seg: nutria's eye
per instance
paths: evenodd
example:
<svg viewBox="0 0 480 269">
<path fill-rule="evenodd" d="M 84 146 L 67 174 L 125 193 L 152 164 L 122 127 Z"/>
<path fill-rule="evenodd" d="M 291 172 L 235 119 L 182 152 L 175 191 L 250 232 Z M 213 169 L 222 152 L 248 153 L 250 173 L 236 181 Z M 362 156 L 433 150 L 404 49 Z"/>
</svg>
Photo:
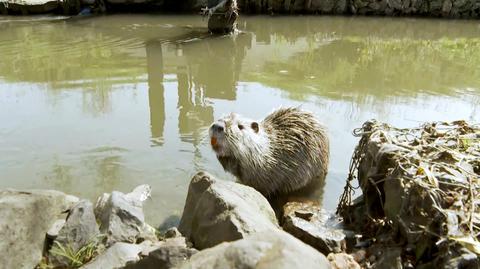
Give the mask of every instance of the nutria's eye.
<svg viewBox="0 0 480 269">
<path fill-rule="evenodd" d="M 259 126 L 257 122 L 252 122 L 251 125 L 251 127 L 257 134 L 259 130 Z"/>
<path fill-rule="evenodd" d="M 244 128 L 244 126 L 240 124 L 239 123 L 238 128 L 241 130 L 245 129 Z"/>
</svg>

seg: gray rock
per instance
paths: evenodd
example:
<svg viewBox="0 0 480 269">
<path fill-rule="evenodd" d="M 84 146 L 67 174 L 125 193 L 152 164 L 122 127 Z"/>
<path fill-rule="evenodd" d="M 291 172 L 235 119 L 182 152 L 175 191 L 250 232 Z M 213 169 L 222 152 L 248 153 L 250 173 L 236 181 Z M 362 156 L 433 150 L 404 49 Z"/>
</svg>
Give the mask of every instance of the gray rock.
<svg viewBox="0 0 480 269">
<path fill-rule="evenodd" d="M 48 238 L 53 240 L 57 237 L 59 232 L 65 224 L 65 219 L 59 219 L 54 222 L 54 223 L 47 232 L 47 236 Z"/>
<path fill-rule="evenodd" d="M 345 235 L 342 230 L 334 227 L 338 222 L 335 217 L 318 206 L 311 203 L 289 202 L 284 207 L 284 212 L 283 229 L 326 255 L 332 252 L 340 252 L 345 249 Z"/>
<path fill-rule="evenodd" d="M 59 8 L 61 1 L 53 0 L 1 0 L 0 5 L 4 5 L 8 11 L 15 12 L 19 12 L 25 15 L 30 14 L 37 14 L 53 12 L 55 9 Z"/>
<path fill-rule="evenodd" d="M 195 249 L 187 247 L 187 243 L 184 237 L 177 237 L 158 242 L 149 248 L 145 248 L 141 255 L 147 256 L 135 263 L 127 265 L 124 269 L 152 269 L 175 268 L 179 266 L 187 260 L 193 255 L 199 251 Z"/>
<path fill-rule="evenodd" d="M 0 193 L 0 254 L 0 267 L 5 268 L 34 268 L 41 260 L 43 251 L 46 233 L 63 212 L 70 209 L 78 200 L 78 198 L 56 191 L 51 191 L 33 190 L 29 191 L 1 190 Z"/>
<path fill-rule="evenodd" d="M 92 241 L 97 241 L 97 238 L 100 233 L 95 217 L 93 210 L 93 206 L 91 202 L 86 200 L 82 200 L 73 207 L 67 217 L 65 224 L 59 232 L 56 241 L 64 245 L 69 245 L 72 249 L 77 250 Z"/>
<path fill-rule="evenodd" d="M 58 244 L 64 247 L 68 247 L 74 252 L 76 252 L 89 243 L 98 241 L 99 230 L 93 210 L 93 206 L 91 202 L 86 200 L 82 200 L 73 207 L 67 217 L 65 224 L 59 232 L 53 244 Z M 57 256 L 50 254 L 50 262 L 58 266 L 62 265 L 66 266 L 70 263 L 65 257 Z"/>
<path fill-rule="evenodd" d="M 243 239 L 232 242 L 226 242 L 211 248 L 202 251 L 194 255 L 180 268 L 184 269 L 203 268 L 201 269 L 257 268 L 261 269 L 266 268 L 284 269 L 299 268 L 303 269 L 316 268 L 331 268 L 329 263 L 326 257 L 311 247 L 303 243 L 294 237 L 280 230 L 272 230 L 253 234 Z"/>
<path fill-rule="evenodd" d="M 164 237 L 167 238 L 171 238 L 180 237 L 183 235 L 177 230 L 179 229 L 175 227 L 171 227 L 173 228 L 170 228 L 165 232 Z"/>
<path fill-rule="evenodd" d="M 332 267 L 332 269 L 361 269 L 360 265 L 359 265 L 351 255 L 344 253 L 330 253 L 327 257 L 327 258 L 330 263 Z"/>
<path fill-rule="evenodd" d="M 147 185 L 141 185 L 135 189 L 132 193 L 126 194 L 117 191 L 113 191 L 110 195 L 104 193 L 97 201 L 95 211 L 97 218 L 100 222 L 100 230 L 102 233 L 107 235 L 107 245 L 110 245 L 116 242 L 124 242 L 135 243 L 137 240 L 146 238 L 154 240 L 156 239 L 154 229 L 144 223 L 143 202 L 150 196 L 150 187 Z"/>
<path fill-rule="evenodd" d="M 140 259 L 139 253 L 143 250 L 143 246 L 135 244 L 124 243 L 122 242 L 117 242 L 107 249 L 106 251 L 95 258 L 91 262 L 79 268 L 84 269 L 111 269 L 124 267 L 128 262 L 134 262 Z"/>
<path fill-rule="evenodd" d="M 210 174 L 200 172 L 192 178 L 189 188 L 185 206 L 179 227 L 180 232 L 199 249 L 211 247 L 226 241 L 232 241 L 243 238 L 247 235 L 258 232 L 278 229 L 278 224 L 273 210 L 266 199 L 258 192 L 254 189 L 250 187 L 236 183 L 214 179 Z"/>
</svg>

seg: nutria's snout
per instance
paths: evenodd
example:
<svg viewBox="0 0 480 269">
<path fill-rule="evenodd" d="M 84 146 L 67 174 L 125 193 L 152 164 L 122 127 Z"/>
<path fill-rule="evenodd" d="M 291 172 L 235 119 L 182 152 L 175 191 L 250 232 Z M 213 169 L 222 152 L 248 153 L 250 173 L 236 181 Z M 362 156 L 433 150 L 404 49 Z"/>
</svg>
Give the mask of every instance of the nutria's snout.
<svg viewBox="0 0 480 269">
<path fill-rule="evenodd" d="M 210 127 L 213 133 L 222 133 L 224 130 L 224 124 L 223 124 L 220 122 L 215 122 L 217 123 L 213 123 L 211 127 Z"/>
<path fill-rule="evenodd" d="M 210 142 L 212 147 L 215 152 L 220 153 L 221 149 L 221 143 L 223 139 L 224 135 L 225 127 L 225 123 L 221 121 L 217 121 L 210 126 L 209 132 L 210 138 Z"/>
</svg>

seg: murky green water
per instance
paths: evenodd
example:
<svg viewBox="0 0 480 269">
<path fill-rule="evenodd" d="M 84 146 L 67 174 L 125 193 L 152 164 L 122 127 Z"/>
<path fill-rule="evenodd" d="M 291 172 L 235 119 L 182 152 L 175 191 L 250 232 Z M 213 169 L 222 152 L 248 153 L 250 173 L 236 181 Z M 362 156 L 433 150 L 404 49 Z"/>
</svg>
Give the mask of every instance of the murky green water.
<svg viewBox="0 0 480 269">
<path fill-rule="evenodd" d="M 463 119 L 480 122 L 480 23 L 476 21 L 456 21 L 413 19 L 318 17 L 242 17 L 239 26 L 246 33 L 233 37 L 204 37 L 206 21 L 197 16 L 118 15 L 70 21 L 11 17 L 0 17 L 0 188 L 52 188 L 92 199 L 102 193 L 113 190 L 128 191 L 139 184 L 147 183 L 153 186 L 153 197 L 147 204 L 147 218 L 154 224 L 176 219 L 168 216 L 181 214 L 189 180 L 197 170 L 206 170 L 222 178 L 233 179 L 222 170 L 205 138 L 207 126 L 216 118 L 232 110 L 253 118 L 260 118 L 279 106 L 299 105 L 315 112 L 328 127 L 331 140 L 331 166 L 323 194 L 323 203 L 326 208 L 333 209 L 343 188 L 351 154 L 357 141 L 351 134 L 352 129 L 360 126 L 366 120 L 374 118 L 400 126 L 415 126 L 424 121 Z"/>
</svg>

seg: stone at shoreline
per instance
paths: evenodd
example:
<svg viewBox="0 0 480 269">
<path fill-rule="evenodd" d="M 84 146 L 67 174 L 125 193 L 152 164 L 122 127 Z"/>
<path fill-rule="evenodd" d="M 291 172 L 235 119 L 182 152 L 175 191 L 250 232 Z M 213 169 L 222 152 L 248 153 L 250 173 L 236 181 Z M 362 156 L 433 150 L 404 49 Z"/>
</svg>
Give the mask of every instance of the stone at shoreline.
<svg viewBox="0 0 480 269">
<path fill-rule="evenodd" d="M 128 264 L 124 269 L 160 269 L 175 268 L 179 266 L 186 261 L 193 255 L 199 251 L 188 247 L 185 237 L 176 237 L 174 238 L 169 238 L 164 241 L 158 242 L 154 245 L 149 248 L 147 248 L 142 251 L 142 255 L 145 257 L 139 261 L 132 264 Z"/>
<path fill-rule="evenodd" d="M 92 203 L 86 200 L 82 200 L 73 207 L 68 215 L 65 223 L 59 232 L 54 242 L 54 247 L 57 243 L 61 246 L 70 248 L 74 252 L 78 252 L 81 248 L 90 243 L 97 243 L 99 239 L 98 237 L 100 233 L 95 217 Z M 59 266 L 63 265 L 66 266 L 69 264 L 69 260 L 64 257 L 55 255 L 50 252 L 50 263 Z"/>
<path fill-rule="evenodd" d="M 137 244 L 133 244 L 118 242 L 109 247 L 105 252 L 94 258 L 91 262 L 79 268 L 84 269 L 108 269 L 121 268 L 125 266 L 128 262 L 132 262 L 140 260 L 139 253 L 143 250 L 143 246 Z"/>
<path fill-rule="evenodd" d="M 261 268 L 289 269 L 294 268 L 308 269 L 311 268 L 331 268 L 329 263 L 324 255 L 287 233 L 280 230 L 270 230 L 251 235 L 243 239 L 232 242 L 226 242 L 212 248 L 206 249 L 192 256 L 189 261 L 179 268 L 186 269 L 195 269 L 193 268 L 212 269 Z"/>
<path fill-rule="evenodd" d="M 204 172 L 199 172 L 191 180 L 182 217 L 180 222 L 179 229 L 182 234 L 194 244 L 195 248 L 200 249 L 211 247 L 226 241 L 232 241 L 243 238 L 250 234 L 278 229 L 278 224 L 273 210 L 267 200 L 258 192 L 253 188 L 233 182 L 218 180 Z"/>
<path fill-rule="evenodd" d="M 149 239 L 150 240 L 156 240 L 155 230 L 145 223 L 145 219 L 143 211 L 143 203 L 150 195 L 150 188 L 147 184 L 136 187 L 131 193 L 125 194 L 114 190 L 111 194 L 103 194 L 97 201 L 95 208 L 95 214 L 100 223 L 100 231 L 107 236 L 107 246 L 117 242 L 122 242 L 135 243 L 139 240 Z"/>
<path fill-rule="evenodd" d="M 0 5 L 4 5 L 7 11 L 11 12 L 25 14 L 23 15 L 30 14 L 39 14 L 52 12 L 59 8 L 62 1 L 52 0 L 1 0 Z"/>
<path fill-rule="evenodd" d="M 332 269 L 361 269 L 360 265 L 359 265 L 351 255 L 344 253 L 330 253 L 327 257 L 332 267 Z"/>
<path fill-rule="evenodd" d="M 0 193 L 0 254 L 0 267 L 5 268 L 33 268 L 41 261 L 47 231 L 51 228 L 54 223 L 63 213 L 71 208 L 78 200 L 78 198 L 57 191 L 39 190 L 18 191 L 16 190 L 1 190 Z"/>
<path fill-rule="evenodd" d="M 334 225 L 338 223 L 334 216 L 330 214 L 320 207 L 311 203 L 289 202 L 284 206 L 283 229 L 326 255 L 332 252 L 338 253 L 345 249 L 345 235 L 342 230 L 334 227 Z"/>
</svg>

